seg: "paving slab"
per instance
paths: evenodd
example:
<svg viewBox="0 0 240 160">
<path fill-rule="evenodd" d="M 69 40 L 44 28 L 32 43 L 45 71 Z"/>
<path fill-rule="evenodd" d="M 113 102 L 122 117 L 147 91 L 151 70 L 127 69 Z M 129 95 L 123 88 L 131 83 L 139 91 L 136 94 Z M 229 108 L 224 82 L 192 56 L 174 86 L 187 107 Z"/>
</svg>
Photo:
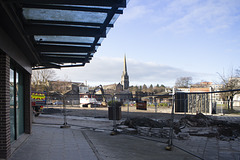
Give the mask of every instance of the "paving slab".
<svg viewBox="0 0 240 160">
<path fill-rule="evenodd" d="M 165 159 L 172 160 L 176 160 L 174 159 L 183 160 L 190 160 L 199 159 L 177 148 L 173 147 L 173 151 L 169 151 L 165 150 L 166 145 L 165 143 L 161 143 L 157 141 L 151 141 L 144 139 L 142 139 L 136 136 L 120 134 L 120 135 L 111 136 L 106 132 L 101 132 L 97 133 L 92 131 L 87 130 L 89 131 L 85 131 L 86 134 L 92 143 L 93 143 L 101 158 L 105 160 L 162 160 L 160 159 L 167 160 Z"/>
<path fill-rule="evenodd" d="M 12 155 L 10 160 L 51 160 L 55 159 L 60 160 L 129 160 L 140 160 L 181 159 L 193 159 L 220 160 L 229 159 L 240 160 L 240 143 L 239 139 L 232 141 L 222 141 L 215 138 L 192 136 L 186 140 L 180 140 L 174 139 L 173 144 L 177 146 L 171 151 L 165 151 L 166 144 L 158 141 L 151 141 L 137 137 L 138 136 L 121 134 L 114 136 L 110 136 L 110 132 L 113 127 L 112 121 L 105 119 L 96 119 L 89 117 L 69 117 L 68 122 L 72 127 L 63 129 L 59 127 L 63 122 L 63 117 L 51 116 L 41 116 L 34 119 L 33 130 L 32 134 L 29 137 Z M 220 119 L 229 119 L 226 117 L 220 117 Z M 228 118 L 236 121 L 235 117 Z"/>
<path fill-rule="evenodd" d="M 25 143 L 20 146 L 13 154 L 10 160 L 55 160 L 53 159 L 60 160 L 97 160 L 96 156 L 82 134 L 81 131 L 77 131 L 72 129 L 61 129 L 59 125 L 59 127 L 39 125 L 33 125 L 33 130 L 32 134 Z"/>
<path fill-rule="evenodd" d="M 66 129 L 61 129 L 60 126 L 54 126 L 38 125 L 34 124 L 33 127 L 33 131 L 31 135 L 13 154 L 10 160 L 78 160 L 145 160 L 157 160 L 166 159 L 173 160 L 177 159 L 192 160 L 197 158 L 175 147 L 172 151 L 165 151 L 166 144 L 147 140 L 145 139 L 139 139 L 138 137 L 127 135 L 122 134 L 111 136 L 109 131 L 98 131 L 82 129 L 81 128 L 77 129 L 68 128 Z"/>
</svg>

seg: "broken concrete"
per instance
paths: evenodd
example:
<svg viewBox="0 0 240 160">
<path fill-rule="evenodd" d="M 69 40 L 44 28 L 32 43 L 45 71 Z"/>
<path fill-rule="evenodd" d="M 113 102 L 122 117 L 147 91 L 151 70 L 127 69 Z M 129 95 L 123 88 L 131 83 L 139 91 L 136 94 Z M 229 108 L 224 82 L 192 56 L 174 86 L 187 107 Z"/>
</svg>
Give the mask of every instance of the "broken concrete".
<svg viewBox="0 0 240 160">
<path fill-rule="evenodd" d="M 188 139 L 190 135 L 191 136 L 215 137 L 222 140 L 233 140 L 236 138 L 240 137 L 240 124 L 237 123 L 215 120 L 210 117 L 206 116 L 201 113 L 200 113 L 196 115 L 188 115 L 182 118 L 177 122 L 173 122 L 173 128 L 174 132 L 177 136 L 176 137 L 180 139 Z M 132 118 L 125 121 L 122 124 L 131 128 L 137 129 L 137 133 L 140 135 L 145 136 L 152 136 L 156 137 L 167 138 L 169 137 L 170 125 L 170 120 L 160 121 L 156 121 L 149 118 L 144 118 L 138 117 L 136 118 Z"/>
<path fill-rule="evenodd" d="M 184 140 L 189 139 L 190 136 L 189 133 L 179 133 L 177 136 L 178 139 Z"/>
<path fill-rule="evenodd" d="M 191 136 L 196 136 L 215 137 L 221 139 L 232 139 L 236 138 L 240 136 L 240 124 L 236 123 L 219 120 L 215 120 L 202 114 L 203 113 L 200 113 L 196 115 L 188 115 L 182 118 L 179 122 L 179 124 L 183 125 L 186 127 L 190 128 L 197 127 L 204 128 L 204 130 L 199 129 L 194 131 L 189 132 Z M 208 129 L 208 127 L 211 127 L 211 129 Z M 222 138 L 224 137 L 230 137 L 228 138 Z"/>
</svg>

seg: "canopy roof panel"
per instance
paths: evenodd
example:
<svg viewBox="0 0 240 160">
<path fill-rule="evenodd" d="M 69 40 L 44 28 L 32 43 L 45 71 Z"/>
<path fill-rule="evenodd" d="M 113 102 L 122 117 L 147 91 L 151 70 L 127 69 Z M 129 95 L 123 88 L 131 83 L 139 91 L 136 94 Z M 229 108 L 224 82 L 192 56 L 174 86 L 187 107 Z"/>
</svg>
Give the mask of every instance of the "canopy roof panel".
<svg viewBox="0 0 240 160">
<path fill-rule="evenodd" d="M 23 14 L 26 19 L 37 20 L 59 21 L 81 22 L 96 23 L 104 23 L 105 20 L 108 14 L 107 13 L 93 12 L 81 11 L 63 10 L 45 9 L 26 8 L 23 8 Z M 52 16 L 49 16 L 50 15 Z"/>
<path fill-rule="evenodd" d="M 55 68 L 79 66 L 83 66 L 87 63 L 89 63 L 97 49 L 100 46 L 103 39 L 113 25 L 126 6 L 126 0 L 11 0 L 7 1 L 1 2 L 0 11 L 0 16 L 3 20 L 6 31 L 14 38 L 19 47 L 23 49 L 26 55 L 32 63 L 33 69 Z M 10 24 L 12 27 L 8 27 Z"/>
</svg>

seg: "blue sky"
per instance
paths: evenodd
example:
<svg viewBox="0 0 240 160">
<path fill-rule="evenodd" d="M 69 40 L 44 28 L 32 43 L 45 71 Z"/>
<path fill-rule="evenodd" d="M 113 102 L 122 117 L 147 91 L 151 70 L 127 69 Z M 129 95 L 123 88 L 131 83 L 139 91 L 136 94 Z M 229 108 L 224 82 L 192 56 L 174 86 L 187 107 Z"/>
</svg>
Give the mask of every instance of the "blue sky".
<svg viewBox="0 0 240 160">
<path fill-rule="evenodd" d="M 230 72 L 230 70 L 240 67 L 240 0 L 141 0 L 130 0 L 127 7 L 124 11 L 124 14 L 120 16 L 110 31 L 95 54 L 91 63 L 81 68 L 73 68 L 57 70 L 58 78 L 81 82 L 88 81 L 88 85 L 110 84 L 120 82 L 123 68 L 123 58 L 125 53 L 127 57 L 127 62 L 128 72 L 130 79 L 130 85 L 153 84 L 163 84 L 167 86 L 173 86 L 177 78 L 187 76 L 193 77 L 193 82 L 210 81 L 217 83 L 221 81 L 217 73 Z"/>
</svg>

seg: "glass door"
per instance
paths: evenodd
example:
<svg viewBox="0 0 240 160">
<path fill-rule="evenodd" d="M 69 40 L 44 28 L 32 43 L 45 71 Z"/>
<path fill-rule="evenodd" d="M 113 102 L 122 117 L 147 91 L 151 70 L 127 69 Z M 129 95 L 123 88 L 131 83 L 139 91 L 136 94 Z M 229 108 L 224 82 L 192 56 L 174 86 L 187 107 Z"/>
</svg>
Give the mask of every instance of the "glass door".
<svg viewBox="0 0 240 160">
<path fill-rule="evenodd" d="M 18 136 L 24 133 L 24 93 L 23 80 L 24 78 L 22 73 L 21 72 L 11 68 L 10 71 L 10 122 L 11 140 L 12 142 L 18 138 Z"/>
<path fill-rule="evenodd" d="M 15 78 L 14 74 L 14 70 L 12 69 L 10 69 L 10 127 L 11 137 L 11 141 L 14 141 L 15 139 L 16 134 L 14 133 L 16 133 L 15 128 L 15 94 L 16 96 L 15 91 L 15 86 L 14 82 L 15 84 L 14 76 Z"/>
</svg>

